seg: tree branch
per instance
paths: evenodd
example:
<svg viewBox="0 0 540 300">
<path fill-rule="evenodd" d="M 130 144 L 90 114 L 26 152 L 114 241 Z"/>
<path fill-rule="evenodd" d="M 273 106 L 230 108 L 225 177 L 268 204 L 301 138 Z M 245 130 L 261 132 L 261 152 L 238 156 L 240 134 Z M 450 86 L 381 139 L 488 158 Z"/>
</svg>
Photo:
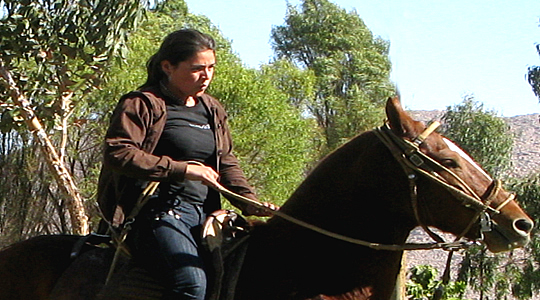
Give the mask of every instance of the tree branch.
<svg viewBox="0 0 540 300">
<path fill-rule="evenodd" d="M 60 159 L 52 143 L 48 137 L 39 120 L 30 105 L 30 103 L 24 94 L 19 89 L 9 71 L 4 65 L 3 61 L 0 57 L 0 74 L 5 80 L 6 87 L 9 91 L 11 97 L 17 106 L 21 108 L 22 114 L 29 129 L 38 141 L 42 150 L 46 157 L 48 165 L 56 179 L 62 192 L 64 193 L 67 199 L 67 204 L 71 220 L 73 232 L 77 234 L 88 234 L 89 230 L 88 225 L 88 218 L 85 211 L 82 198 L 71 176 Z"/>
</svg>

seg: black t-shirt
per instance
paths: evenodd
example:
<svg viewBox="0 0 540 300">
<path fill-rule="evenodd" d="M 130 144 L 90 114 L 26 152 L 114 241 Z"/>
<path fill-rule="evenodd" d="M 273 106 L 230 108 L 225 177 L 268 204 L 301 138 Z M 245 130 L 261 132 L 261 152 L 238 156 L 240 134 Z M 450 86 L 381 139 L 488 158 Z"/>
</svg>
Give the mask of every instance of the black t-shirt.
<svg viewBox="0 0 540 300">
<path fill-rule="evenodd" d="M 215 143 L 213 130 L 210 125 L 209 119 L 210 115 L 200 100 L 195 106 L 189 107 L 182 104 L 172 103 L 167 103 L 167 120 L 162 134 L 154 152 L 157 156 L 166 155 L 175 160 L 186 161 L 197 161 L 214 168 L 216 160 L 215 155 Z M 159 191 L 159 198 L 170 201 L 175 200 L 188 201 L 193 203 L 202 204 L 208 195 L 208 187 L 197 181 L 185 180 L 181 182 L 161 183 Z"/>
</svg>

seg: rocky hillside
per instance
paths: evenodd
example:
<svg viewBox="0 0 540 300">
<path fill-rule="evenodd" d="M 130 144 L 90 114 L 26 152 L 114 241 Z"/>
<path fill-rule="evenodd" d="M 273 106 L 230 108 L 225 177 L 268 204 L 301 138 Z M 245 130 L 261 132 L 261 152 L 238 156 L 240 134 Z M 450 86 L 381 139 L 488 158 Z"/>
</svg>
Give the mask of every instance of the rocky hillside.
<svg viewBox="0 0 540 300">
<path fill-rule="evenodd" d="M 540 172 L 540 114 L 530 114 L 528 115 L 517 116 L 505 119 L 511 127 L 511 129 L 515 136 L 514 147 L 512 154 L 512 159 L 514 167 L 512 175 L 515 177 L 521 177 L 533 172 Z"/>
</svg>

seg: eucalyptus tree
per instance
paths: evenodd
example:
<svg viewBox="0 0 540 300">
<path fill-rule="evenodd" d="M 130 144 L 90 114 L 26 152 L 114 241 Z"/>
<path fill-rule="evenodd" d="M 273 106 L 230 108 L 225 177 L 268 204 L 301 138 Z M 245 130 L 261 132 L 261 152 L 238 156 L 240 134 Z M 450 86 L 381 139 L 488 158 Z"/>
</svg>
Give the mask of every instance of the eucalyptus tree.
<svg viewBox="0 0 540 300">
<path fill-rule="evenodd" d="M 310 115 L 315 118 L 319 126 L 324 133 L 327 150 L 331 150 L 349 138 L 380 123 L 383 118 L 383 105 L 388 96 L 395 94 L 395 89 L 390 79 L 391 64 L 389 58 L 389 42 L 373 35 L 356 11 L 348 12 L 327 0 L 304 0 L 299 9 L 291 5 L 288 6 L 285 24 L 272 28 L 273 47 L 278 58 L 286 58 L 300 68 L 311 70 L 316 78 L 316 88 L 312 97 L 304 99 L 301 104 L 307 108 Z"/>
<path fill-rule="evenodd" d="M 65 150 L 69 141 L 68 129 L 74 125 L 73 113 L 78 104 L 87 94 L 100 85 L 105 70 L 110 60 L 121 55 L 128 34 L 142 15 L 143 8 L 140 1 L 128 0 L 82 0 L 78 1 L 66 0 L 5 0 L 0 2 L 1 8 L 0 39 L 0 72 L 2 76 L 2 120 L 3 132 L 19 129 L 19 122 L 24 120 L 33 136 L 21 134 L 21 136 L 31 139 L 31 143 L 39 144 L 57 184 L 57 189 L 65 195 L 57 201 L 63 201 L 67 204 L 73 231 L 77 233 L 88 233 L 88 226 L 83 200 L 72 177 L 65 165 L 67 154 Z M 50 192 L 54 193 L 56 189 L 50 188 Z"/>
<path fill-rule="evenodd" d="M 304 177 L 311 164 L 318 154 L 318 132 L 312 119 L 302 117 L 302 110 L 290 105 L 287 100 L 291 98 L 291 94 L 286 93 L 277 87 L 271 72 L 276 67 L 272 65 L 263 66 L 261 70 L 256 70 L 243 67 L 231 53 L 219 56 L 219 64 L 215 81 L 209 92 L 218 97 L 226 106 L 229 113 L 231 126 L 235 143 L 236 152 L 249 179 L 257 188 L 259 195 L 269 201 L 280 204 L 288 197 Z"/>
<path fill-rule="evenodd" d="M 537 299 L 540 294 L 540 237 L 537 232 L 533 232 L 530 243 L 521 249 L 513 250 L 508 253 L 490 254 L 481 247 L 473 247 L 467 252 L 459 272 L 459 279 L 467 281 L 470 287 L 479 294 L 479 299 Z M 540 173 L 536 172 L 521 178 L 509 178 L 507 188 L 515 193 L 520 204 L 537 225 L 540 221 L 540 206 L 538 200 L 540 196 Z"/>
<path fill-rule="evenodd" d="M 527 76 L 526 74 L 529 83 L 532 88 L 532 89 L 536 96 L 540 99 L 540 66 L 530 66 L 528 69 Z M 538 54 L 540 55 L 540 44 L 537 43 L 535 47 Z"/>
<path fill-rule="evenodd" d="M 502 269 L 504 277 L 513 279 L 507 283 L 507 292 L 512 294 L 516 299 L 536 299 L 540 293 L 540 237 L 537 230 L 532 236 L 531 242 L 526 246 L 522 252 L 519 252 L 508 258 L 511 263 L 507 263 Z M 540 224 L 540 203 L 538 200 L 540 197 L 540 172 L 536 172 L 530 174 L 523 178 L 515 178 L 511 180 L 510 187 L 518 196 L 520 203 L 524 209 L 531 217 L 536 224 Z"/>
</svg>

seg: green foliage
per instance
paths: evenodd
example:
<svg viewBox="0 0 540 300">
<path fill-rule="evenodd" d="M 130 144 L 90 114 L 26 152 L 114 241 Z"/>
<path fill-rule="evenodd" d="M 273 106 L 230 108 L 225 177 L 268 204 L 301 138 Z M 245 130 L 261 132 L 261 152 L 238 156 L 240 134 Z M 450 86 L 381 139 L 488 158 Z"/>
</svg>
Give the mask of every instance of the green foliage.
<svg viewBox="0 0 540 300">
<path fill-rule="evenodd" d="M 509 281 L 509 273 L 504 270 L 506 269 L 510 270 L 514 266 L 514 262 L 508 258 L 508 254 L 502 253 L 498 254 L 488 252 L 484 245 L 469 247 L 461 263 L 458 278 L 459 280 L 466 281 L 471 288 L 480 295 L 480 299 L 485 299 L 493 296 L 497 299 L 502 299 L 511 293 L 510 288 L 511 281 Z"/>
<path fill-rule="evenodd" d="M 419 265 L 411 268 L 410 271 L 410 279 L 406 285 L 407 298 L 414 300 L 427 300 L 432 299 L 437 289 L 442 288 L 440 279 L 438 281 L 438 271 L 434 267 L 427 265 Z M 450 282 L 444 289 L 443 295 L 441 299 L 446 300 L 459 300 L 465 291 L 466 286 L 465 282 L 458 281 L 454 282 Z"/>
<path fill-rule="evenodd" d="M 456 142 L 467 152 L 478 161 L 479 164 L 489 173 L 495 176 L 500 175 L 511 166 L 511 152 L 513 144 L 513 136 L 508 125 L 502 118 L 497 116 L 495 112 L 484 110 L 483 105 L 475 100 L 473 96 L 466 96 L 461 104 L 452 107 L 448 107 L 442 119 L 444 123 L 443 132 L 446 136 Z"/>
<path fill-rule="evenodd" d="M 261 69 L 264 75 L 269 77 L 277 88 L 287 95 L 290 104 L 307 113 L 309 113 L 309 101 L 315 97 L 316 91 L 316 83 L 317 79 L 313 71 L 309 69 L 300 69 L 290 61 L 285 59 L 275 61 L 271 64 L 262 66 Z"/>
<path fill-rule="evenodd" d="M 530 85 L 531 85 L 532 89 L 536 96 L 540 99 L 540 66 L 532 66 L 528 68 L 527 78 Z M 540 44 L 537 44 L 536 47 L 537 52 L 540 56 Z"/>
<path fill-rule="evenodd" d="M 529 299 L 540 293 L 540 236 L 537 230 L 533 230 L 531 242 L 525 248 L 516 255 L 510 257 L 512 262 L 511 267 L 504 269 L 505 273 L 504 276 L 508 278 L 512 278 L 511 287 L 512 295 L 518 299 Z M 538 200 L 540 197 L 540 173 L 533 173 L 524 178 L 516 178 L 511 181 L 509 185 L 509 189 L 515 192 L 520 204 L 537 225 L 540 221 L 540 204 Z"/>
<path fill-rule="evenodd" d="M 81 134 L 89 120 L 80 117 L 77 109 L 83 98 L 102 84 L 103 76 L 111 60 L 121 58 L 127 36 L 142 16 L 141 2 L 128 0 L 97 0 L 75 1 L 62 0 L 50 1 L 32 0 L 16 1 L 0 1 L 2 11 L 0 26 L 0 63 L 13 76 L 16 86 L 29 99 L 31 108 L 36 114 L 45 128 L 46 133 L 74 177 L 83 178 L 88 175 L 88 163 L 96 164 L 92 154 L 100 150 L 86 143 L 96 139 L 80 140 L 88 135 Z M 22 213 L 2 214 L 2 235 L 20 238 L 45 233 L 68 232 L 69 228 L 64 201 L 58 194 L 58 185 L 47 170 L 46 159 L 38 150 L 38 143 L 21 125 L 20 109 L 7 94 L 7 81 L 0 79 L 0 91 L 2 106 L 0 128 L 3 140 L 1 151 L 6 155 L 2 161 L 3 178 L 16 178 L 4 183 L 0 203 L 0 210 L 13 208 L 24 203 L 17 209 L 26 210 L 23 221 L 18 220 Z M 68 134 L 68 129 L 76 129 L 76 134 Z"/>
<path fill-rule="evenodd" d="M 230 122 L 233 132 L 236 152 L 242 163 L 243 168 L 248 175 L 251 183 L 258 187 L 258 192 L 263 199 L 280 204 L 288 197 L 304 177 L 308 162 L 312 161 L 317 149 L 314 145 L 315 128 L 310 119 L 301 118 L 301 110 L 289 105 L 287 101 L 288 95 L 276 88 L 272 78 L 261 72 L 255 70 L 245 69 L 239 64 L 232 63 L 228 64 L 226 69 L 219 68 L 216 72 L 219 74 L 212 86 L 210 93 L 222 100 L 225 104 L 230 115 Z M 224 62 L 224 57 L 220 57 L 220 64 Z"/>
<path fill-rule="evenodd" d="M 395 93 L 395 89 L 389 80 L 391 65 L 388 56 L 389 43 L 374 36 L 355 11 L 347 12 L 327 0 L 304 0 L 300 11 L 289 4 L 284 26 L 274 27 L 272 31 L 273 46 L 279 58 L 285 58 L 300 67 L 311 71 L 315 77 L 315 92 L 302 102 L 311 116 L 315 118 L 325 137 L 326 151 L 330 151 L 348 139 L 362 131 L 372 128 L 380 123 L 383 118 L 383 105 L 387 97 Z"/>
<path fill-rule="evenodd" d="M 5 9 L 0 27 L 0 48 L 2 52 L 1 59 L 13 74 L 20 88 L 32 101 L 38 115 L 44 121 L 62 118 L 71 113 L 75 105 L 87 94 L 101 84 L 104 71 L 112 58 L 122 58 L 128 33 L 140 18 L 142 11 L 140 2 L 128 0 L 56 1 L 27 1 L 2 1 Z M 10 116 L 15 112 L 9 111 Z"/>
</svg>

